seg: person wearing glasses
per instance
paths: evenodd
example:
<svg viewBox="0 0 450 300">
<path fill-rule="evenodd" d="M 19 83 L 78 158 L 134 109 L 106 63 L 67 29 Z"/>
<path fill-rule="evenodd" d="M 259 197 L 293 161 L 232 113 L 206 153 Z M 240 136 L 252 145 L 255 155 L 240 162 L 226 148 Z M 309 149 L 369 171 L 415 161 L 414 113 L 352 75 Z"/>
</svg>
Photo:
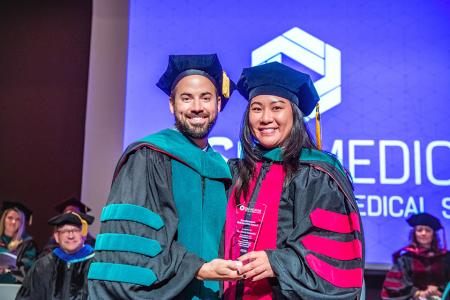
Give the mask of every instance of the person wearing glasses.
<svg viewBox="0 0 450 300">
<path fill-rule="evenodd" d="M 70 198 L 56 204 L 53 208 L 60 214 L 71 212 L 82 213 L 87 214 L 91 209 L 77 198 L 73 197 Z M 49 253 L 58 246 L 58 245 L 54 238 L 53 233 L 49 239 L 49 240 L 40 253 L 39 256 L 40 257 L 44 256 Z M 95 238 L 88 232 L 85 242 L 87 244 L 94 248 L 95 246 Z"/>
<path fill-rule="evenodd" d="M 48 221 L 49 224 L 54 226 L 54 237 L 58 245 L 52 252 L 38 259 L 32 267 L 26 276 L 22 286 L 19 291 L 16 299 L 87 299 L 87 274 L 91 261 L 94 256 L 94 252 L 93 248 L 85 243 L 89 225 L 93 222 L 93 217 L 82 213 L 69 212 L 55 216 Z"/>
</svg>

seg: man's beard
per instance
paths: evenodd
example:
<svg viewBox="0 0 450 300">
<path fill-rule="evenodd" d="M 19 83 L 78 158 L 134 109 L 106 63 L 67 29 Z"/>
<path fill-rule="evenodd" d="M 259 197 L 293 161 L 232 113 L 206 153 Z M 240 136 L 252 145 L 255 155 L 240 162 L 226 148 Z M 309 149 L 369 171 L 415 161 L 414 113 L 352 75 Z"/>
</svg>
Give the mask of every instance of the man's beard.
<svg viewBox="0 0 450 300">
<path fill-rule="evenodd" d="M 191 138 L 196 139 L 202 139 L 207 137 L 214 126 L 216 121 L 217 117 L 212 120 L 208 119 L 207 123 L 200 125 L 196 124 L 192 125 L 188 123 L 187 119 L 183 121 L 176 117 L 175 113 L 175 125 L 178 130 L 185 135 Z M 196 116 L 205 117 L 209 118 L 210 114 L 200 113 L 202 114 L 190 114 L 185 116 L 186 118 L 191 118 Z"/>
</svg>

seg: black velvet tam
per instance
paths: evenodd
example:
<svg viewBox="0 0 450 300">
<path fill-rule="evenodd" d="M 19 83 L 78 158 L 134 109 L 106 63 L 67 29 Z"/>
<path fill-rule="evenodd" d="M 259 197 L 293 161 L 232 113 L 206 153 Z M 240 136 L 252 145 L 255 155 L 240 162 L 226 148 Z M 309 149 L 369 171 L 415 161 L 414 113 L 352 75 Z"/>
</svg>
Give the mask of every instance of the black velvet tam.
<svg viewBox="0 0 450 300">
<path fill-rule="evenodd" d="M 440 222 L 437 218 L 430 214 L 426 213 L 420 213 L 415 215 L 414 215 L 407 219 L 408 224 L 413 227 L 420 225 L 424 225 L 429 227 L 433 229 L 434 231 L 438 230 L 442 228 L 442 226 Z"/>
<path fill-rule="evenodd" d="M 86 221 L 89 225 L 93 222 L 95 218 L 92 216 L 83 213 L 79 213 L 70 212 L 66 213 L 65 213 L 52 217 L 48 222 L 49 225 L 60 226 L 67 224 L 71 224 L 79 226 L 82 226 L 82 223 L 80 219 L 81 218 Z"/>
<path fill-rule="evenodd" d="M 61 202 L 54 206 L 54 207 L 58 212 L 63 213 L 65 208 L 68 206 L 74 206 L 79 208 L 80 212 L 85 213 L 89 212 L 91 209 L 86 205 L 76 198 L 74 197 L 72 197 L 68 199 Z"/>
<path fill-rule="evenodd" d="M 228 78 L 223 70 L 218 57 L 217 54 L 208 54 L 204 55 L 169 55 L 169 62 L 166 70 L 156 85 L 170 97 L 172 91 L 180 80 L 186 76 L 195 75 L 201 75 L 208 78 L 216 87 L 222 100 L 222 110 L 236 87 L 235 83 Z"/>
<path fill-rule="evenodd" d="M 305 115 L 309 115 L 313 110 L 316 104 L 319 100 L 319 96 L 309 75 L 293 69 L 281 63 L 275 62 L 264 64 L 244 69 L 237 84 L 237 88 L 241 95 L 249 101 L 256 96 L 261 95 L 275 95 L 286 99 L 296 104 Z"/>
<path fill-rule="evenodd" d="M 15 208 L 23 212 L 25 216 L 27 223 L 31 218 L 32 214 L 32 210 L 23 204 L 19 202 L 11 201 L 5 201 L 3 202 L 2 213 L 6 210 L 11 208 Z"/>
</svg>

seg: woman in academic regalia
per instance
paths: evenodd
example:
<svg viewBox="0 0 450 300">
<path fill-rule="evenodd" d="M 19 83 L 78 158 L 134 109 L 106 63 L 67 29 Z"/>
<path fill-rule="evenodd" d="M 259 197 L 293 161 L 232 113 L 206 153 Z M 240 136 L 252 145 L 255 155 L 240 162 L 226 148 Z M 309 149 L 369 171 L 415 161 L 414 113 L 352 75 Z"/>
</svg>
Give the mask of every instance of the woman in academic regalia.
<svg viewBox="0 0 450 300">
<path fill-rule="evenodd" d="M 383 299 L 440 299 L 448 282 L 450 281 L 450 254 L 447 250 L 445 244 L 441 248 L 437 232 L 443 228 L 439 220 L 430 214 L 426 213 L 422 213 L 412 216 L 407 220 L 408 224 L 413 228 L 410 235 L 411 243 L 393 254 L 393 266 L 386 276 L 381 294 Z M 445 241 L 445 234 L 443 234 L 444 239 Z"/>
<path fill-rule="evenodd" d="M 21 283 L 26 273 L 34 261 L 37 253 L 36 245 L 32 237 L 25 232 L 26 222 L 31 222 L 31 217 L 32 211 L 23 204 L 16 202 L 10 202 L 4 201 L 0 223 L 0 283 Z"/>
<path fill-rule="evenodd" d="M 225 234 L 225 258 L 243 262 L 239 272 L 244 279 L 236 282 L 224 282 L 224 299 L 355 299 L 360 294 L 363 278 L 364 253 L 362 228 L 352 186 L 347 173 L 335 157 L 319 149 L 309 134 L 303 119 L 312 112 L 319 99 L 309 75 L 297 71 L 280 63 L 273 62 L 255 67 L 244 69 L 238 84 L 238 91 L 249 101 L 241 129 L 242 159 L 228 161 L 234 178 L 228 204 Z M 315 129 L 320 132 L 320 125 Z"/>
</svg>

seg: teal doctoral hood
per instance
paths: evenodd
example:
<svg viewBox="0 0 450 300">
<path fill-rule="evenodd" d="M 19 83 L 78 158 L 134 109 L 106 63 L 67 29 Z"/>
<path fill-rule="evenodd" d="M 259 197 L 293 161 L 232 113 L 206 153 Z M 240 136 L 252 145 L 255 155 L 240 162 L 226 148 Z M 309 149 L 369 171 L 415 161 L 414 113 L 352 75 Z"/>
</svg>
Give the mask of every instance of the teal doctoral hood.
<svg viewBox="0 0 450 300">
<path fill-rule="evenodd" d="M 199 148 L 180 132 L 172 129 L 167 129 L 148 136 L 129 146 L 117 165 L 110 196 L 101 216 L 102 227 L 97 239 L 95 261 L 92 263 L 88 277 L 90 281 L 90 295 L 93 299 L 115 297 L 128 299 L 143 298 L 166 299 L 219 299 L 219 284 L 215 281 L 200 281 L 195 278 L 195 274 L 204 262 L 218 257 L 227 201 L 226 188 L 231 182 L 231 175 L 228 166 L 222 156 L 210 147 L 205 151 Z"/>
</svg>

